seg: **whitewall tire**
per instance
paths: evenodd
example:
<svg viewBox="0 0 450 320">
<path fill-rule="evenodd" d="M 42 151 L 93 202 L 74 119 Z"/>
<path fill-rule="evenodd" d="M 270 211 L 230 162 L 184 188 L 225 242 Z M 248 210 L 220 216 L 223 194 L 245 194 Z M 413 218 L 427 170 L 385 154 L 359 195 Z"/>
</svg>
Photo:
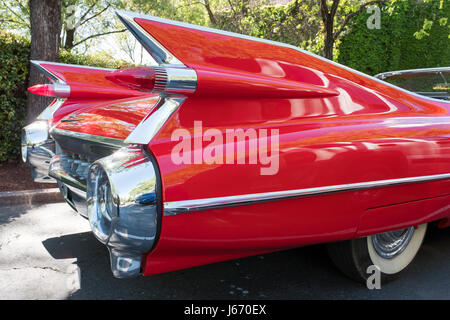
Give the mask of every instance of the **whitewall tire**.
<svg viewBox="0 0 450 320">
<path fill-rule="evenodd" d="M 368 268 L 373 265 L 377 266 L 381 272 L 381 280 L 385 282 L 393 279 L 410 265 L 420 248 L 426 233 L 427 228 L 427 224 L 423 224 L 416 227 L 407 228 L 356 239 L 330 244 L 328 246 L 328 252 L 331 259 L 334 263 L 344 274 L 357 281 L 365 283 L 367 279 L 372 273 L 368 272 Z"/>
</svg>

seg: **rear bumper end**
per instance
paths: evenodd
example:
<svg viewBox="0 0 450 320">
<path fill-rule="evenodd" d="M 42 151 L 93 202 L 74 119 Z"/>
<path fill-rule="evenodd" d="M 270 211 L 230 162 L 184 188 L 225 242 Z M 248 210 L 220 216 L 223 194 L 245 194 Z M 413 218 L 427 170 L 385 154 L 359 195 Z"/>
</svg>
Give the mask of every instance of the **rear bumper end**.
<svg viewBox="0 0 450 320">
<path fill-rule="evenodd" d="M 37 120 L 22 129 L 22 141 L 21 145 L 22 155 L 22 160 L 30 166 L 33 180 L 40 183 L 55 183 L 55 180 L 48 175 L 51 158 L 55 155 L 55 141 L 50 137 L 49 133 L 48 122 L 45 120 Z"/>
<path fill-rule="evenodd" d="M 162 211 L 161 204 L 160 183 L 156 165 L 151 156 L 141 149 L 136 147 L 125 147 L 106 157 L 98 160 L 90 166 L 87 181 L 87 203 L 88 215 L 92 231 L 99 241 L 106 245 L 110 251 L 111 268 L 114 276 L 118 278 L 125 278 L 140 275 L 143 256 L 151 250 L 156 242 L 161 221 Z"/>
</svg>

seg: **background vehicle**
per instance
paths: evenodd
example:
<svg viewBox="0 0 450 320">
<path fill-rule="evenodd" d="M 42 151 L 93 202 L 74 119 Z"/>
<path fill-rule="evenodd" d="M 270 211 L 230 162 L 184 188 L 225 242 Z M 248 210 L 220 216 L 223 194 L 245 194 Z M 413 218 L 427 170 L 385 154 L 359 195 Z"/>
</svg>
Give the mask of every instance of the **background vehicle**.
<svg viewBox="0 0 450 320">
<path fill-rule="evenodd" d="M 393 84 L 405 89 L 416 93 L 422 95 L 437 99 L 450 100 L 450 67 L 442 67 L 440 68 L 433 68 L 419 69 L 395 71 L 378 74 L 375 77 Z"/>
<path fill-rule="evenodd" d="M 58 97 L 33 125 L 24 128 L 23 158 L 31 164 L 36 178 L 46 179 L 46 171 L 58 181 L 62 192 L 70 206 L 89 219 L 95 236 L 109 248 L 113 274 L 117 277 L 127 277 L 139 274 L 149 275 L 241 257 L 292 248 L 313 243 L 347 241 L 330 246 L 331 256 L 344 272 L 356 279 L 365 280 L 367 266 L 377 264 L 386 278 L 401 272 L 412 260 L 420 247 L 428 222 L 439 221 L 444 228 L 449 222 L 450 134 L 449 103 L 415 94 L 288 45 L 127 12 L 118 12 L 119 18 L 155 59 L 157 66 L 118 70 L 92 68 L 44 62 L 34 62 L 53 81 L 53 85 L 33 87 L 31 92 Z M 273 134 L 266 142 L 267 156 L 279 164 L 277 171 L 267 174 L 269 160 L 253 162 L 255 142 L 260 148 L 260 137 L 245 137 L 250 129 Z M 206 163 L 200 158 L 213 139 L 194 141 L 207 130 L 216 136 L 215 145 L 233 161 Z M 186 161 L 174 162 L 173 153 L 183 136 L 193 143 Z M 228 130 L 243 133 L 245 138 L 233 140 L 245 144 L 245 153 L 239 154 L 224 141 Z M 202 132 L 196 132 L 196 122 L 201 122 Z M 173 139 L 176 129 L 185 132 Z"/>
</svg>

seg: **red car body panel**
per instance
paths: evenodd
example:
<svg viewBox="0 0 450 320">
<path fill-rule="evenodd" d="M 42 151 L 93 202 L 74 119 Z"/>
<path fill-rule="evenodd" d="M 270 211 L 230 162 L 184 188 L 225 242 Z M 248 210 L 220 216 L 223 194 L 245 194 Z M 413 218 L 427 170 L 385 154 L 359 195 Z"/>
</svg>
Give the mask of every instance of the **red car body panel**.
<svg viewBox="0 0 450 320">
<path fill-rule="evenodd" d="M 151 113 L 160 99 L 159 95 L 154 94 L 138 100 L 135 98 L 129 98 L 111 101 L 76 102 L 63 105 L 57 112 L 55 119 L 61 119 L 69 114 L 73 117 L 78 121 L 64 121 L 57 123 L 56 127 L 59 129 L 88 134 L 92 134 L 112 138 L 124 140 L 147 115 Z"/>
<path fill-rule="evenodd" d="M 198 79 L 197 90 L 182 103 L 148 145 L 148 150 L 155 158 L 161 174 L 163 203 L 209 198 L 261 193 L 443 174 L 450 173 L 450 104 L 417 96 L 330 62 L 291 48 L 176 25 L 136 18 L 136 22 L 186 65 L 196 71 Z M 449 195 L 450 180 L 440 180 L 271 201 L 162 217 L 160 235 L 155 247 L 145 258 L 142 266 L 145 276 L 230 259 L 317 243 L 343 240 L 415 225 L 450 217 Z M 75 94 L 55 114 L 53 125 L 61 129 L 124 140 L 137 125 L 155 109 L 160 96 L 126 88 L 104 78 L 111 70 L 76 70 L 48 65 L 49 69 L 74 89 Z M 175 129 L 184 129 L 196 136 L 194 125 L 195 121 L 201 121 L 202 130 L 217 128 L 225 139 L 227 129 L 279 130 L 279 169 L 275 175 L 261 175 L 262 164 L 250 164 L 249 141 L 246 142 L 245 164 L 216 164 L 194 163 L 194 153 L 203 151 L 209 142 L 192 143 L 192 164 L 174 164 L 170 155 L 179 141 L 171 138 Z M 84 122 L 59 122 L 70 114 L 83 118 Z M 223 142 L 224 155 L 228 152 Z"/>
</svg>

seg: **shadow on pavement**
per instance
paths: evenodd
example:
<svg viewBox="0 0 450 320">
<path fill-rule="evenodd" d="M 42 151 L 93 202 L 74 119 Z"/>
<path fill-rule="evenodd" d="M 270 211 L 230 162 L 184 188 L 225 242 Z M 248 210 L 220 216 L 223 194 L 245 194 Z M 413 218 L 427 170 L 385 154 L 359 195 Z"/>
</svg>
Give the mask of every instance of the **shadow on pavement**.
<svg viewBox="0 0 450 320">
<path fill-rule="evenodd" d="M 4 206 L 0 205 L 0 225 L 7 224 L 19 218 L 23 215 L 27 213 L 31 208 L 38 208 L 43 206 L 46 204 L 36 204 L 34 205 L 22 205 Z"/>
<path fill-rule="evenodd" d="M 362 288 L 359 284 L 351 282 L 344 278 L 332 267 L 322 246 L 313 246 L 275 253 L 229 261 L 148 277 L 141 277 L 129 279 L 113 279 L 110 269 L 109 254 L 105 246 L 98 242 L 90 232 L 86 232 L 47 239 L 42 244 L 54 259 L 76 258 L 81 276 L 80 289 L 72 295 L 70 299 L 258 299 L 285 298 L 286 288 L 298 286 L 302 287 L 298 295 L 293 295 L 291 299 L 308 298 L 318 298 L 308 293 L 311 280 L 315 280 L 317 286 L 324 281 L 328 281 L 356 288 Z"/>
<path fill-rule="evenodd" d="M 369 290 L 364 286 L 347 279 L 333 267 L 326 253 L 324 246 L 319 245 L 230 261 L 148 277 L 141 277 L 129 279 L 114 279 L 111 274 L 107 249 L 95 239 L 90 232 L 67 235 L 46 240 L 42 243 L 54 259 L 77 258 L 77 264 L 81 274 L 80 289 L 70 296 L 69 299 L 408 299 L 427 298 L 434 287 L 436 294 L 430 298 L 449 298 L 448 286 L 450 278 L 447 274 L 439 279 L 444 282 L 437 286 L 433 279 L 437 276 L 433 270 L 445 272 L 446 268 L 450 263 L 450 233 L 446 230 L 431 229 L 426 241 L 413 266 L 397 281 L 384 285 L 381 290 Z M 436 247 L 447 248 L 444 251 Z"/>
</svg>

